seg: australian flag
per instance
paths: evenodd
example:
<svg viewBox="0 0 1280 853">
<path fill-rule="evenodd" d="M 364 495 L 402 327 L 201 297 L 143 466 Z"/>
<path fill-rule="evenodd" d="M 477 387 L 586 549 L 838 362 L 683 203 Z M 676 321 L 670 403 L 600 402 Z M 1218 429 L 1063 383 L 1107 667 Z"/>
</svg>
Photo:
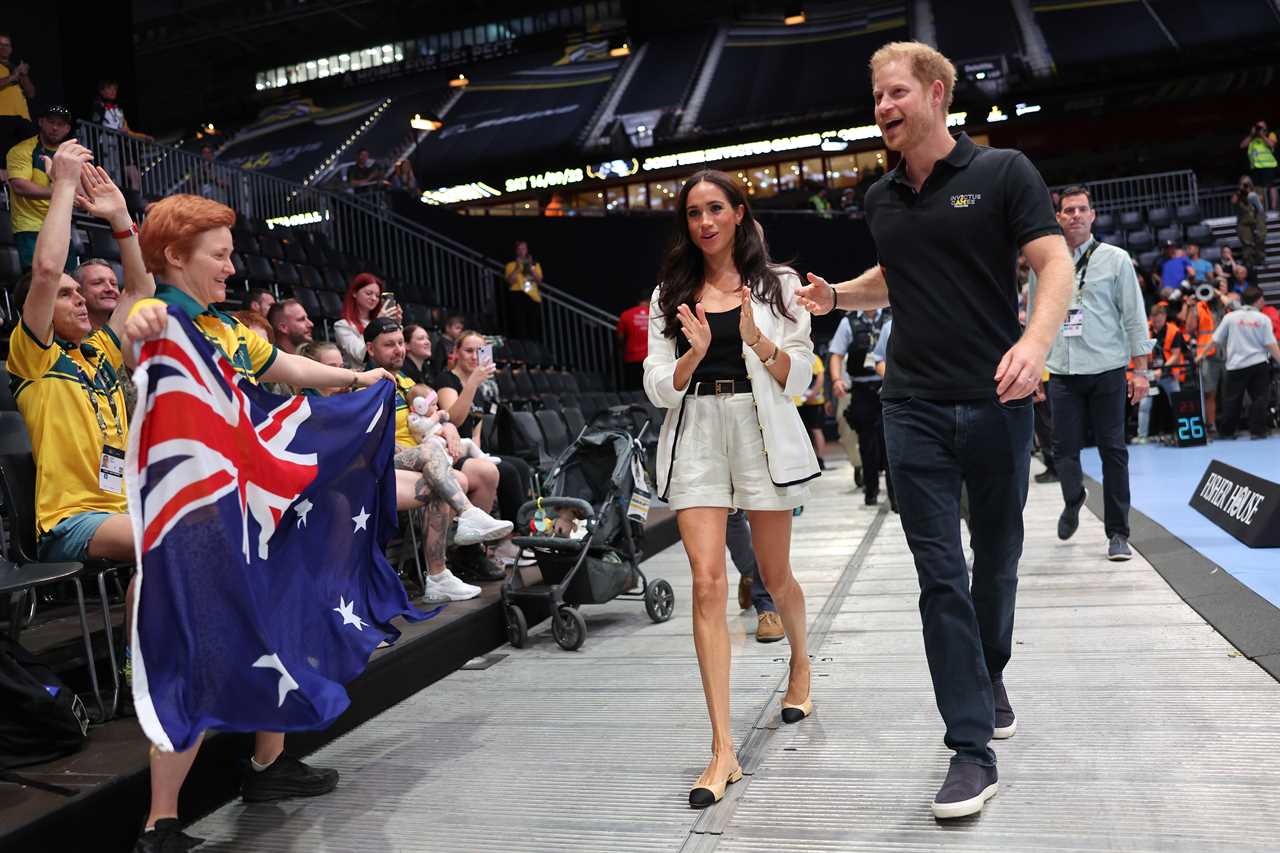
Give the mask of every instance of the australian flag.
<svg viewBox="0 0 1280 853">
<path fill-rule="evenodd" d="M 323 728 L 350 704 L 343 685 L 362 672 L 374 648 L 399 636 L 391 621 L 398 615 L 414 622 L 431 616 L 414 609 L 382 550 L 396 529 L 393 388 L 387 381 L 368 391 L 329 397 L 278 397 L 241 376 L 183 313 L 171 309 L 165 334 L 142 345 L 137 373 L 138 405 L 126 460 L 126 481 L 139 570 L 132 639 L 133 690 L 137 715 L 149 739 L 163 750 L 186 750 L 204 729 L 288 731 Z"/>
</svg>

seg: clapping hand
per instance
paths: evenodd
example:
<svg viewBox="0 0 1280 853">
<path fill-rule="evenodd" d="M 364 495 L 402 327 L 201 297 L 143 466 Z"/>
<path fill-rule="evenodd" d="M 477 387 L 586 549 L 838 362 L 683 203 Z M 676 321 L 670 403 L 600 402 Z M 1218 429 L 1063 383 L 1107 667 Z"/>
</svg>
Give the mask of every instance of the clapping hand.
<svg viewBox="0 0 1280 853">
<path fill-rule="evenodd" d="M 93 159 L 93 154 L 73 138 L 65 141 L 58 147 L 52 159 L 46 156 L 42 156 L 44 169 L 52 181 L 70 183 L 78 181 L 83 167 Z"/>
<path fill-rule="evenodd" d="M 128 219 L 128 211 L 126 202 L 122 193 L 102 167 L 84 163 L 81 168 L 80 179 L 80 190 L 76 196 L 76 204 L 83 211 L 112 223 L 112 227 L 117 230 L 116 225 Z"/>
<path fill-rule="evenodd" d="M 751 299 L 751 289 L 745 286 L 740 289 L 741 305 L 739 329 L 741 338 L 748 346 L 754 346 L 760 339 L 761 333 L 755 323 Z"/>
<path fill-rule="evenodd" d="M 696 307 L 696 313 L 685 304 L 678 305 L 677 314 L 682 326 L 682 330 L 692 350 L 699 361 L 707 354 L 712 336 L 703 306 L 700 302 Z"/>
</svg>

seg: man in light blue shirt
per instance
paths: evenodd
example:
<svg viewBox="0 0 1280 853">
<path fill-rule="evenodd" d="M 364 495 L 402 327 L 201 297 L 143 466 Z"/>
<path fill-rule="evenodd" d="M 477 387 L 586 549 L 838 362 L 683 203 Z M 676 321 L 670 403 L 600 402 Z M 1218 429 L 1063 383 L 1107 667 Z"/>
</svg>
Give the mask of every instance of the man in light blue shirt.
<svg viewBox="0 0 1280 853">
<path fill-rule="evenodd" d="M 875 505 L 878 500 L 881 469 L 887 474 L 887 454 L 885 450 L 879 395 L 882 379 L 875 371 L 872 356 L 883 326 L 889 319 L 888 309 L 849 312 L 841 321 L 829 345 L 832 393 L 836 400 L 836 421 L 842 444 L 846 449 L 855 468 L 855 485 L 863 487 L 866 505 Z M 895 499 L 890 486 L 890 502 Z"/>
<path fill-rule="evenodd" d="M 1211 283 L 1213 276 L 1213 265 L 1200 257 L 1200 246 L 1190 242 L 1186 247 L 1186 260 L 1194 274 L 1193 284 Z"/>
<path fill-rule="evenodd" d="M 1092 426 L 1103 465 L 1104 517 L 1109 560 L 1130 559 L 1128 515 L 1129 507 L 1128 457 L 1125 438 L 1126 399 L 1136 403 L 1149 394 L 1147 363 L 1153 341 L 1149 338 L 1143 299 L 1131 259 L 1124 250 L 1098 241 L 1090 233 L 1095 216 L 1086 187 L 1070 187 L 1061 193 L 1057 216 L 1076 264 L 1075 286 L 1066 319 L 1046 359 L 1053 424 L 1053 451 L 1065 505 L 1058 524 L 1058 538 L 1068 540 L 1078 528 L 1079 513 L 1086 497 L 1079 457 L 1084 438 L 1086 417 Z M 1036 284 L 1034 275 L 1030 278 L 1029 307 L 1035 302 Z M 1132 382 L 1126 379 L 1126 368 L 1132 359 L 1134 367 Z"/>
</svg>

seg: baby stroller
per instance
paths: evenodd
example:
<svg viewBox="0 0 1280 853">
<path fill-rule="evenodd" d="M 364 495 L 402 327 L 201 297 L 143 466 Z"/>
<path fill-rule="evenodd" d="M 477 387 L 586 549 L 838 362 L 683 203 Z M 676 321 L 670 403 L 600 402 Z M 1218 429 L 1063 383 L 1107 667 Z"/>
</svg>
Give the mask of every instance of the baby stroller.
<svg viewBox="0 0 1280 853">
<path fill-rule="evenodd" d="M 510 574 L 501 591 L 509 640 L 517 649 L 527 644 L 528 622 L 519 602 L 532 600 L 545 604 L 550 612 L 552 635 L 559 646 L 569 651 L 581 648 L 586 636 L 586 621 L 577 608 L 584 604 L 601 604 L 617 598 L 643 601 L 650 619 L 659 623 L 670 619 L 675 605 L 672 586 L 663 579 L 648 580 L 641 569 L 643 524 L 630 515 L 639 477 L 643 483 L 643 451 L 641 442 L 647 422 L 632 436 L 630 415 L 640 407 L 617 407 L 599 414 L 556 459 L 545 480 L 547 496 L 525 503 L 517 514 L 516 531 L 530 531 L 532 522 L 542 527 L 563 510 L 571 510 L 586 526 L 581 539 L 550 534 L 516 536 L 512 541 L 524 552 L 532 552 L 542 574 L 542 583 L 527 585 L 517 570 Z"/>
</svg>

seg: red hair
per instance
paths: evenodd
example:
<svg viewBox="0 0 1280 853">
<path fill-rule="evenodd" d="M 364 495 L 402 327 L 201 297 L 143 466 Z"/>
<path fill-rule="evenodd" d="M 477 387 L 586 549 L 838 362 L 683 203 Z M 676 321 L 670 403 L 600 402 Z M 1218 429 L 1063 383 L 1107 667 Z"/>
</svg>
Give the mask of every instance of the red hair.
<svg viewBox="0 0 1280 853">
<path fill-rule="evenodd" d="M 222 227 L 232 228 L 236 220 L 236 214 L 230 207 L 212 200 L 189 194 L 177 194 L 162 199 L 147 207 L 147 215 L 139 233 L 139 244 L 146 268 L 153 274 L 161 274 L 168 265 L 164 250 L 171 245 L 180 256 L 189 254 L 198 236 L 207 231 Z"/>
<path fill-rule="evenodd" d="M 378 277 L 371 273 L 363 272 L 353 278 L 345 294 L 343 305 L 343 318 L 355 328 L 357 332 L 362 332 L 367 324 L 367 320 L 359 316 L 360 310 L 355 301 L 356 292 L 371 284 L 378 284 L 380 291 L 384 283 Z"/>
</svg>

